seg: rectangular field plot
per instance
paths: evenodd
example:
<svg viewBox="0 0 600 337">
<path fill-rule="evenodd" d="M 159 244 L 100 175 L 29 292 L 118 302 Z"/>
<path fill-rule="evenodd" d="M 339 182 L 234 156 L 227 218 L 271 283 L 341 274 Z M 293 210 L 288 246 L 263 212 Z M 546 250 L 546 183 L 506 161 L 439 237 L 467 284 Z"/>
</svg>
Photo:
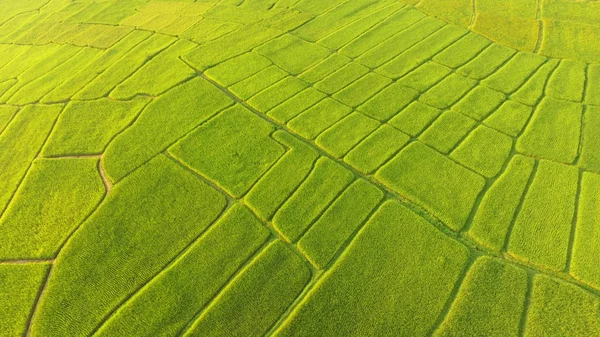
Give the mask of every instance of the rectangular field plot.
<svg viewBox="0 0 600 337">
<path fill-rule="evenodd" d="M 240 105 L 236 105 L 200 127 L 176 143 L 169 151 L 173 155 L 207 178 L 215 183 L 236 198 L 246 193 L 251 187 L 275 162 L 284 152 L 284 148 L 269 136 L 274 130 L 273 126 Z"/>
<path fill-rule="evenodd" d="M 383 198 L 384 196 L 383 192 L 371 184 L 366 181 L 361 179 L 356 181 L 343 192 L 311 227 L 298 243 L 298 246 L 316 266 L 322 269 L 329 263 L 345 241 L 356 231 Z"/>
<path fill-rule="evenodd" d="M 517 150 L 523 153 L 543 158 L 550 159 L 564 163 L 571 163 L 577 156 L 580 139 L 580 135 L 583 112 L 581 104 L 549 98 L 544 99 L 535 112 L 529 125 L 522 136 L 517 142 Z"/>
<path fill-rule="evenodd" d="M 279 337 L 296 336 L 353 336 L 424 336 L 431 329 L 443 308 L 467 262 L 469 252 L 466 248 L 436 230 L 422 218 L 395 201 L 391 201 L 384 204 L 367 223 L 331 270 L 313 288 L 275 334 Z"/>
<path fill-rule="evenodd" d="M 447 226 L 453 230 L 457 231 L 463 228 L 475 201 L 484 186 L 484 178 L 460 166 L 444 156 L 420 143 L 412 143 L 403 150 L 376 173 L 375 177 L 395 191 L 429 210 Z"/>
<path fill-rule="evenodd" d="M 269 233 L 260 221 L 254 217 L 250 211 L 242 206 L 235 205 L 170 266 L 158 275 L 121 307 L 119 311 L 108 319 L 98 331 L 98 336 L 131 335 L 145 336 L 160 335 L 174 335 L 181 332 L 211 300 L 235 273 L 268 239 Z"/>
<path fill-rule="evenodd" d="M 522 208 L 517 216 L 510 239 L 508 249 L 509 253 L 523 260 L 557 271 L 562 270 L 566 265 L 567 253 L 572 226 L 578 182 L 578 172 L 576 168 L 548 161 L 542 160 L 523 203 Z"/>
<path fill-rule="evenodd" d="M 469 230 L 467 233 L 479 243 L 485 246 L 493 249 L 499 251 L 504 247 L 509 229 L 515 218 L 517 209 L 521 201 L 527 185 L 532 176 L 534 168 L 534 160 L 517 154 L 510 162 L 504 174 L 497 179 L 484 196 L 476 212 Z"/>
<path fill-rule="evenodd" d="M 275 215 L 273 219 L 273 225 L 285 238 L 291 242 L 295 242 L 302 236 L 312 223 L 321 213 L 351 182 L 354 178 L 352 173 L 330 159 L 322 158 L 317 161 L 314 169 L 306 179 Z"/>
<path fill-rule="evenodd" d="M 498 337 L 519 336 L 519 327 L 522 313 L 525 308 L 525 303 L 528 284 L 528 276 L 526 271 L 512 265 L 504 263 L 500 260 L 487 257 L 477 259 L 467 274 L 445 320 L 434 335 L 436 337 L 461 336 L 481 336 Z"/>
</svg>

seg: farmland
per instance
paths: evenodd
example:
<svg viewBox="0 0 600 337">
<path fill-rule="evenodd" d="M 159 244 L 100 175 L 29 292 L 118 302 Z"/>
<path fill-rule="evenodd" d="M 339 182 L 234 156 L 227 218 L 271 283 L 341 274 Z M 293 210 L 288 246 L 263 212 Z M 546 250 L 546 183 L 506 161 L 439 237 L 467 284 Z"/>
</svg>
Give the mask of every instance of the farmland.
<svg viewBox="0 0 600 337">
<path fill-rule="evenodd" d="M 600 40 L 600 3 L 593 1 L 547 0 L 127 0 L 0 0 L 0 337 L 119 336 L 466 336 L 600 336 Z"/>
</svg>

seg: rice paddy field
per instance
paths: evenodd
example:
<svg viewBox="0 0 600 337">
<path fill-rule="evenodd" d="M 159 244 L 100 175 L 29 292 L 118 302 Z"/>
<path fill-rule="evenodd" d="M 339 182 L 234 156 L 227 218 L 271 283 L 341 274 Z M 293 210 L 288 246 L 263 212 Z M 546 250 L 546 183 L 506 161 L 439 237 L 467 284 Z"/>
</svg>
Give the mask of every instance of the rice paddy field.
<svg viewBox="0 0 600 337">
<path fill-rule="evenodd" d="M 600 336 L 600 2 L 580 0 L 58 0 L 0 0 L 0 337 L 292 336 L 575 337 Z"/>
</svg>

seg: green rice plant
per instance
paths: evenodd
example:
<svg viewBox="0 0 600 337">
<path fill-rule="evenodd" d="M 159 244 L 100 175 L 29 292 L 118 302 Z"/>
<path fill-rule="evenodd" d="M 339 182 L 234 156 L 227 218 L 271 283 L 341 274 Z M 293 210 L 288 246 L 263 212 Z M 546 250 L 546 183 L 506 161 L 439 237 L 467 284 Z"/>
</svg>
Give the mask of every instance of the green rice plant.
<svg viewBox="0 0 600 337">
<path fill-rule="evenodd" d="M 463 246 L 445 236 L 420 217 L 395 201 L 389 201 L 382 206 L 367 223 L 330 271 L 326 273 L 276 332 L 274 336 L 382 336 L 386 335 L 403 336 L 425 336 L 433 326 L 443 308 L 467 262 L 469 251 Z"/>
<path fill-rule="evenodd" d="M 407 144 L 410 138 L 409 136 L 386 124 L 384 124 L 363 140 L 344 157 L 344 161 L 364 174 L 371 174 L 396 153 L 405 145 Z"/>
<path fill-rule="evenodd" d="M 243 100 L 247 100 L 256 94 L 264 90 L 288 76 L 286 72 L 273 65 L 264 69 L 257 73 L 233 85 L 229 89 L 232 93 Z"/>
<path fill-rule="evenodd" d="M 1 82 L 0 83 L 0 95 L 4 94 L 7 91 L 19 81 L 16 79 L 10 79 L 12 80 L 8 80 Z"/>
<path fill-rule="evenodd" d="M 370 134 L 381 125 L 379 122 L 358 112 L 356 112 L 349 115 L 322 133 L 316 138 L 315 143 L 336 158 L 340 158 L 353 148 L 363 139 Z"/>
<path fill-rule="evenodd" d="M 185 31 L 182 35 L 182 37 L 190 40 L 199 44 L 203 44 L 212 41 L 216 40 L 234 32 L 241 27 L 236 23 L 213 19 L 204 17 L 203 19 Z M 198 62 L 195 67 L 205 69 L 220 63 L 232 57 L 242 54 L 242 53 L 226 56 L 222 59 L 218 59 L 212 64 L 200 67 L 202 60 L 200 57 L 197 61 L 192 60 L 188 57 L 187 62 Z M 251 50 L 249 47 L 247 51 Z"/>
<path fill-rule="evenodd" d="M 27 328 L 28 321 L 35 304 L 38 293 L 50 268 L 50 264 L 40 263 L 33 264 L 6 264 L 0 265 L 0 289 L 2 289 L 2 295 L 0 298 L 0 324 L 2 327 L 2 334 L 5 336 L 20 336 L 25 335 Z"/>
<path fill-rule="evenodd" d="M 396 81 L 396 83 L 400 84 L 418 91 L 422 93 L 426 91 L 451 73 L 452 69 L 434 62 L 427 62 Z"/>
<path fill-rule="evenodd" d="M 405 7 L 405 6 L 399 3 L 392 3 L 388 6 L 385 6 L 378 10 L 377 10 L 370 14 L 366 15 L 320 39 L 318 43 L 333 50 L 338 50 L 349 43 L 353 41 L 364 33 Z"/>
<path fill-rule="evenodd" d="M 46 57 L 41 57 L 33 62 L 31 62 L 21 69 L 21 72 L 17 73 L 13 73 L 10 71 L 18 67 L 17 65 L 9 64 L 0 70 L 0 78 L 4 78 L 4 76 L 9 76 L 9 78 L 16 77 L 19 81 L 0 97 L 0 102 L 7 102 L 9 98 L 13 96 L 18 90 L 28 83 L 46 74 L 62 63 L 68 60 L 76 54 L 81 48 L 65 45 L 57 48 L 46 54 L 41 51 L 39 52 Z M 27 59 L 25 56 L 23 59 Z"/>
<path fill-rule="evenodd" d="M 269 111 L 267 115 L 283 125 L 312 106 L 323 100 L 326 96 L 325 94 L 311 87 L 309 87 L 284 102 L 278 106 Z"/>
<path fill-rule="evenodd" d="M 455 25 L 464 27 L 468 26 L 473 15 L 473 6 L 470 0 L 450 0 L 442 2 L 431 0 L 423 0 L 417 2 L 416 7 L 423 10 L 427 13 L 434 16 L 442 18 Z"/>
<path fill-rule="evenodd" d="M 292 135 L 284 131 L 278 130 L 273 135 L 274 138 L 289 149 L 281 158 L 252 188 L 244 198 L 245 203 L 260 217 L 265 220 L 270 220 L 277 210 L 305 179 L 311 171 L 315 162 L 319 156 L 316 151 Z"/>
<path fill-rule="evenodd" d="M 80 155 L 101 154 L 115 136 L 131 124 L 145 106 L 151 101 L 147 98 L 140 97 L 129 101 L 117 101 L 109 99 L 102 99 L 94 101 L 73 101 L 67 104 L 46 144 L 41 154 L 46 157 L 53 157 L 71 155 Z"/>
<path fill-rule="evenodd" d="M 0 221 L 0 233 L 4 239 L 0 251 L 0 259 L 50 259 L 54 258 L 60 247 L 81 222 L 91 213 L 101 200 L 105 193 L 105 189 L 98 171 L 98 159 L 43 159 L 34 161 L 23 182 L 15 194 L 13 199 L 6 209 Z"/>
<path fill-rule="evenodd" d="M 60 102 L 69 99 L 95 78 L 117 60 L 124 56 L 132 49 L 150 36 L 150 33 L 141 31 L 133 31 L 108 50 L 105 51 L 81 70 L 57 86 L 41 99 L 42 103 Z"/>
<path fill-rule="evenodd" d="M 532 119 L 522 136 L 517 140 L 517 151 L 538 157 L 554 160 L 565 163 L 571 163 L 577 156 L 580 139 L 580 135 L 583 111 L 580 104 L 549 98 L 545 98 L 534 112 Z"/>
<path fill-rule="evenodd" d="M 499 2 L 492 0 L 480 0 L 477 4 L 477 11 L 480 12 L 491 13 L 495 13 L 499 15 L 505 15 L 516 16 L 526 18 L 536 18 L 538 7 L 536 3 L 525 0 L 511 0 L 507 1 Z"/>
<path fill-rule="evenodd" d="M 233 31 L 226 25 L 226 31 L 215 39 L 207 39 L 205 42 L 200 39 L 192 40 L 204 43 L 183 56 L 183 58 L 197 69 L 202 71 L 221 62 L 249 51 L 254 48 L 280 35 L 281 32 L 273 29 L 269 29 L 258 25 L 248 25 L 237 29 L 234 34 L 226 34 Z M 199 24 L 206 22 L 208 20 L 204 19 Z M 192 31 L 194 27 L 187 31 Z"/>
<path fill-rule="evenodd" d="M 447 226 L 451 229 L 457 231 L 461 230 L 466 222 L 477 197 L 482 190 L 485 184 L 484 178 L 466 169 L 426 146 L 415 141 L 406 147 L 375 174 L 376 178 L 396 192 L 420 205 L 431 212 Z"/>
<path fill-rule="evenodd" d="M 511 98 L 517 101 L 535 107 L 542 98 L 546 90 L 546 85 L 550 76 L 559 64 L 559 60 L 551 59 L 539 68 L 537 72 L 519 89 L 511 95 Z"/>
<path fill-rule="evenodd" d="M 220 114 L 216 117 L 198 128 L 180 140 L 169 149 L 169 153 L 225 190 L 234 197 L 238 198 L 247 192 L 251 187 L 285 152 L 283 147 L 269 136 L 275 130 L 274 126 L 255 115 L 239 104 Z"/>
<path fill-rule="evenodd" d="M 161 32 L 162 27 L 167 26 L 177 21 L 180 15 L 176 14 L 164 13 L 160 13 L 150 18 L 151 19 L 144 22 L 139 25 L 142 29 L 155 32 Z"/>
<path fill-rule="evenodd" d="M 158 96 L 172 87 L 189 79 L 196 75 L 196 72 L 178 58 L 181 54 L 195 46 L 194 43 L 184 40 L 178 40 L 167 49 L 146 63 L 130 77 L 118 85 L 110 92 L 109 97 L 116 99 L 130 99 L 139 94 L 143 94 L 153 96 Z"/>
<path fill-rule="evenodd" d="M 18 112 L 10 123 L 0 135 L 0 165 L 3 169 L 0 172 L 0 213 L 4 210 L 19 185 L 21 180 L 25 175 L 32 161 L 36 158 L 46 139 L 51 131 L 53 124 L 64 107 L 61 105 L 28 105 Z"/>
<path fill-rule="evenodd" d="M 586 96 L 584 97 L 585 103 L 590 104 L 596 105 L 600 105 L 600 99 L 598 98 L 600 94 L 600 65 L 592 64 L 588 64 L 587 79 Z"/>
<path fill-rule="evenodd" d="M 508 60 L 514 56 L 516 52 L 514 49 L 502 46 L 498 44 L 492 44 L 486 48 L 476 57 L 458 69 L 456 73 L 479 80 L 486 78 L 504 64 Z"/>
<path fill-rule="evenodd" d="M 483 256 L 477 259 L 469 270 L 445 319 L 434 335 L 438 337 L 453 336 L 495 336 L 499 337 L 518 336 L 521 317 L 525 307 L 526 295 L 528 288 L 528 276 L 526 271 L 497 259 Z"/>
<path fill-rule="evenodd" d="M 283 103 L 308 87 L 309 84 L 293 76 L 289 76 L 276 83 L 264 90 L 260 92 L 248 100 L 248 104 L 260 112 L 266 112 Z"/>
<path fill-rule="evenodd" d="M 444 49 L 452 44 L 469 32 L 465 29 L 450 25 L 446 25 L 420 42 L 377 69 L 377 72 L 394 79 L 400 78 L 427 61 Z"/>
<path fill-rule="evenodd" d="M 418 94 L 416 91 L 398 84 L 393 83 L 382 90 L 363 104 L 358 107 L 357 110 L 368 116 L 384 122 L 395 115 L 407 106 L 417 98 Z"/>
<path fill-rule="evenodd" d="M 301 258 L 294 253 L 280 241 L 275 241 L 257 256 L 214 300 L 182 336 L 253 336 L 265 334 L 302 291 L 311 278 L 310 270 Z"/>
<path fill-rule="evenodd" d="M 199 125 L 225 108 L 233 104 L 232 100 L 202 78 L 198 77 L 170 90 L 160 97 L 152 101 L 138 118 L 135 124 L 125 130 L 116 137 L 107 148 L 104 154 L 102 164 L 107 176 L 115 183 L 165 149 Z M 165 114 L 164 111 L 177 111 L 177 114 Z"/>
<path fill-rule="evenodd" d="M 372 73 L 367 73 L 366 75 L 360 78 L 341 90 L 334 94 L 333 98 L 351 107 L 355 108 L 363 103 L 387 86 L 393 81 L 388 78 Z"/>
<path fill-rule="evenodd" d="M 296 117 L 289 121 L 288 125 L 289 129 L 303 137 L 309 139 L 314 139 L 321 133 L 352 112 L 352 109 L 330 98 L 326 98 Z"/>
<path fill-rule="evenodd" d="M 546 58 L 535 54 L 519 52 L 510 60 L 496 72 L 481 82 L 483 84 L 492 88 L 493 89 L 509 94 L 513 93 L 523 85 L 541 66 L 546 60 Z"/>
<path fill-rule="evenodd" d="M 223 210 L 226 204 L 225 198 L 197 177 L 164 156 L 160 154 L 113 188 L 107 198 L 66 244 L 57 258 L 32 322 L 30 336 L 88 335 L 126 299 L 162 271 L 180 252 L 197 238 L 217 217 Z"/>
<path fill-rule="evenodd" d="M 436 62 L 451 68 L 456 69 L 462 66 L 474 58 L 492 43 L 487 39 L 478 34 L 468 33 L 460 39 L 444 50 L 436 54 L 432 59 Z"/>
<path fill-rule="evenodd" d="M 301 79 L 306 81 L 310 83 L 315 83 L 321 80 L 330 75 L 345 65 L 350 62 L 350 59 L 340 54 L 334 53 L 318 64 L 307 70 L 298 76 Z"/>
<path fill-rule="evenodd" d="M 417 136 L 437 118 L 442 112 L 438 109 L 422 103 L 418 101 L 414 101 L 395 116 L 388 122 L 390 125 L 412 136 Z"/>
<path fill-rule="evenodd" d="M 481 121 L 487 117 L 505 101 L 506 97 L 503 93 L 488 88 L 484 86 L 477 86 L 457 103 L 452 108 L 453 111 L 459 112 L 475 119 Z"/>
<path fill-rule="evenodd" d="M 480 125 L 452 152 L 450 157 L 483 175 L 489 178 L 496 176 L 500 171 L 510 156 L 513 143 L 512 138 L 488 127 Z"/>
<path fill-rule="evenodd" d="M 108 49 L 114 46 L 122 39 L 133 31 L 132 27 L 112 26 L 108 26 L 109 28 L 101 35 L 97 36 L 88 43 L 89 46 L 93 46 L 99 48 Z"/>
<path fill-rule="evenodd" d="M 269 236 L 269 232 L 255 216 L 246 208 L 237 204 L 232 207 L 183 254 L 174 262 L 138 292 L 107 320 L 98 331 L 97 336 L 133 335 L 140 336 L 173 335 L 183 332 L 186 323 L 192 321 L 197 313 L 204 308 L 234 274 L 265 242 Z"/>
<path fill-rule="evenodd" d="M 546 94 L 554 98 L 578 102 L 582 102 L 585 88 L 586 72 L 587 65 L 582 62 L 570 60 L 562 60 L 548 81 L 548 85 L 546 90 Z"/>
<path fill-rule="evenodd" d="M 271 11 L 275 13 L 259 22 L 262 26 L 273 29 L 287 32 L 292 31 L 308 22 L 314 17 L 310 14 L 287 8 L 286 7 L 285 2 L 290 1 L 296 1 L 294 0 L 283 0 L 277 2 Z"/>
<path fill-rule="evenodd" d="M 19 108 L 17 107 L 5 105 L 0 105 L 0 136 L 2 133 L 16 114 L 18 112 Z"/>
<path fill-rule="evenodd" d="M 0 45 L 0 69 L 4 68 L 4 66 L 10 63 L 14 60 L 18 60 L 22 55 L 27 55 L 27 51 L 31 48 L 33 48 L 32 46 L 14 45 L 10 44 L 8 45 Z"/>
<path fill-rule="evenodd" d="M 582 176 L 580 195 L 578 200 L 577 219 L 575 233 L 573 241 L 573 248 L 569 272 L 575 278 L 595 287 L 600 286 L 600 272 L 596 266 L 596 257 L 600 250 L 597 239 L 599 235 L 596 224 L 600 217 L 600 199 L 597 192 L 600 187 L 600 176 L 595 174 L 584 172 Z"/>
<path fill-rule="evenodd" d="M 536 19 L 535 15 L 531 18 L 525 18 L 518 16 L 500 14 L 496 13 L 482 12 L 478 12 L 472 27 L 473 31 L 482 35 L 497 43 L 519 50 L 529 52 L 534 52 L 537 47 L 540 31 L 540 22 Z M 534 4 L 532 1 L 530 4 Z"/>
<path fill-rule="evenodd" d="M 336 197 L 340 193 L 351 183 L 354 178 L 352 173 L 339 164 L 328 158 L 322 156 L 316 163 L 314 168 L 307 178 L 300 186 L 289 198 L 278 211 L 273 218 L 273 225 L 277 231 L 281 233 L 285 239 L 291 242 L 296 242 L 304 233 L 309 227 L 328 206 Z"/>
<path fill-rule="evenodd" d="M 100 36 L 104 34 L 113 28 L 109 26 L 103 25 L 87 24 L 81 33 L 73 37 L 70 41 L 71 44 L 79 46 L 88 47 L 96 47 L 92 42 Z"/>
<path fill-rule="evenodd" d="M 340 53 L 348 56 L 354 58 L 358 57 L 399 32 L 409 27 L 426 16 L 423 13 L 410 7 L 405 7 L 393 15 L 359 37 L 342 48 L 340 49 Z"/>
<path fill-rule="evenodd" d="M 338 5 L 344 1 L 342 0 L 334 0 L 326 2 L 315 2 L 311 0 L 301 0 L 294 4 L 294 7 L 302 11 L 315 15 L 319 15 Z"/>
<path fill-rule="evenodd" d="M 535 163 L 534 159 L 519 155 L 515 155 L 511 160 L 508 165 L 505 172 L 492 184 L 490 188 L 484 196 L 475 214 L 468 232 L 468 235 L 480 244 L 496 251 L 501 251 L 504 247 L 509 229 L 515 216 L 528 182 L 531 178 Z"/>
<path fill-rule="evenodd" d="M 524 337 L 545 336 L 553 337 L 564 336 L 573 336 L 596 335 L 600 334 L 600 322 L 598 318 L 597 309 L 600 304 L 596 296 L 577 286 L 549 276 L 539 274 L 534 277 L 530 308 L 529 307 L 526 323 Z"/>
<path fill-rule="evenodd" d="M 543 21 L 544 29 L 544 35 L 539 52 L 540 54 L 563 59 L 574 59 L 589 63 L 596 63 L 600 55 L 600 47 L 596 42 L 600 37 L 597 27 L 597 17 L 593 25 L 578 22 L 571 20 L 556 20 L 546 19 Z"/>
<path fill-rule="evenodd" d="M 600 107 L 592 106 L 587 106 L 585 113 L 583 125 L 583 135 L 579 165 L 584 168 L 593 172 L 600 173 L 600 153 L 597 152 L 600 145 Z"/>
<path fill-rule="evenodd" d="M 345 190 L 310 228 L 304 236 L 298 241 L 298 246 L 311 262 L 320 269 L 324 269 L 346 241 L 364 222 L 370 214 L 377 206 L 384 196 L 383 192 L 370 183 L 362 179 L 357 180 Z"/>
<path fill-rule="evenodd" d="M 87 48 L 83 49 L 71 58 L 44 75 L 33 80 L 18 89 L 7 101 L 9 104 L 22 105 L 31 104 L 40 100 L 57 86 L 69 78 L 74 73 L 86 66 L 89 62 L 100 54 L 98 50 Z"/>
<path fill-rule="evenodd" d="M 578 170 L 574 167 L 543 160 L 541 160 L 536 174 L 525 198 L 521 209 L 516 218 L 510 239 L 508 249 L 509 253 L 518 258 L 555 271 L 562 271 L 566 265 L 568 250 L 578 183 Z"/>
<path fill-rule="evenodd" d="M 441 152 L 446 154 L 450 153 L 465 136 L 471 132 L 477 124 L 475 120 L 456 112 L 452 111 L 446 111 L 428 128 L 419 136 L 419 140 Z"/>
<path fill-rule="evenodd" d="M 219 64 L 216 66 L 205 71 L 204 74 L 219 84 L 224 87 L 229 87 L 257 73 L 272 64 L 269 60 L 257 54 L 258 53 L 249 52 L 236 57 Z"/>
<path fill-rule="evenodd" d="M 385 0 L 383 1 L 364 0 L 360 1 L 345 2 L 316 17 L 304 25 L 295 30 L 294 34 L 308 41 L 315 42 L 345 26 L 357 20 L 378 10 L 383 7 L 387 7 L 392 1 Z"/>
<path fill-rule="evenodd" d="M 85 100 L 96 99 L 104 97 L 115 87 L 135 73 L 137 69 L 141 67 L 154 55 L 169 47 L 173 43 L 175 39 L 171 37 L 160 35 L 152 35 L 135 47 L 121 59 L 110 66 L 88 84 L 73 97 L 76 99 Z"/>
<path fill-rule="evenodd" d="M 206 11 L 202 16 L 222 21 L 227 21 L 242 24 L 252 24 L 260 22 L 263 19 L 273 15 L 271 11 L 262 11 L 256 8 L 252 8 L 248 6 L 240 6 L 242 2 L 235 0 L 230 0 L 229 3 L 216 4 Z"/>
<path fill-rule="evenodd" d="M 289 34 L 287 34 L 272 40 L 254 49 L 254 51 L 270 59 L 273 63 L 289 73 L 293 75 L 297 75 L 328 57 L 330 53 L 327 49 L 317 44 L 308 42 Z"/>
<path fill-rule="evenodd" d="M 315 88 L 328 94 L 333 94 L 353 83 L 358 79 L 367 74 L 369 70 L 365 67 L 357 63 L 352 62 L 346 65 L 327 77 L 318 82 L 314 86 Z"/>
<path fill-rule="evenodd" d="M 183 35 L 186 31 L 202 20 L 202 17 L 198 16 L 191 16 L 181 15 L 174 21 L 163 26 L 159 28 L 160 32 L 169 35 L 179 36 Z"/>
<path fill-rule="evenodd" d="M 495 111 L 488 118 L 483 121 L 484 124 L 501 131 L 511 136 L 515 137 L 519 135 L 527 123 L 532 113 L 533 109 L 529 106 L 511 100 L 507 100 Z"/>
<path fill-rule="evenodd" d="M 449 108 L 474 87 L 478 84 L 474 79 L 453 73 L 434 86 L 423 94 L 421 96 L 419 100 L 424 103 L 440 109 L 445 109 Z"/>
<path fill-rule="evenodd" d="M 442 21 L 434 18 L 427 17 L 420 20 L 411 26 L 379 44 L 358 57 L 356 60 L 362 64 L 370 68 L 377 68 L 391 60 L 396 56 L 405 51 L 425 38 L 442 28 L 446 24 Z"/>
</svg>

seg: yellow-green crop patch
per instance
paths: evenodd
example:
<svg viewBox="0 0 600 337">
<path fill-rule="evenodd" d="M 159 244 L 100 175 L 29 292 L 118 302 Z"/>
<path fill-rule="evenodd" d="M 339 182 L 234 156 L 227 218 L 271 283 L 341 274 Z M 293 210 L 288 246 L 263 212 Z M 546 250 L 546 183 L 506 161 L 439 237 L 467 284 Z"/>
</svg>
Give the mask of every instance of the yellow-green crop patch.
<svg viewBox="0 0 600 337">
<path fill-rule="evenodd" d="M 0 0 L 0 337 L 148 336 L 465 337 L 584 337 L 600 335 L 600 5 L 593 0 Z"/>
</svg>

